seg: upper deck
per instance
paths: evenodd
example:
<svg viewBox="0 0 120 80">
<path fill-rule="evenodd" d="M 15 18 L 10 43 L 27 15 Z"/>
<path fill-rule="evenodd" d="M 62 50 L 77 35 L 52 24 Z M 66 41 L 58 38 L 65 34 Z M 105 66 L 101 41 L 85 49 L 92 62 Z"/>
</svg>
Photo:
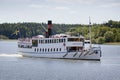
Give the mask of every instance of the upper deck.
<svg viewBox="0 0 120 80">
<path fill-rule="evenodd" d="M 78 51 L 83 49 L 84 47 L 84 38 L 78 37 L 58 37 L 60 38 L 56 37 L 58 38 L 55 37 L 53 38 L 33 38 L 32 41 L 32 48 L 35 50 L 33 51 L 41 52 L 45 52 L 56 51 L 58 51 L 56 52 L 61 51 L 59 52 L 64 51 L 62 52 L 67 51 L 65 52 L 74 51 Z"/>
<path fill-rule="evenodd" d="M 22 46 L 23 48 L 28 46 L 31 47 L 29 46 L 34 47 L 48 47 L 52 46 L 56 47 L 61 45 L 62 44 L 61 48 L 63 46 L 82 46 L 80 47 L 84 46 L 84 38 L 82 37 L 68 36 L 70 37 L 53 37 L 49 38 L 39 37 L 34 37 L 30 39 L 31 38 L 27 39 L 19 39 L 18 44 L 19 48 L 20 47 Z"/>
</svg>

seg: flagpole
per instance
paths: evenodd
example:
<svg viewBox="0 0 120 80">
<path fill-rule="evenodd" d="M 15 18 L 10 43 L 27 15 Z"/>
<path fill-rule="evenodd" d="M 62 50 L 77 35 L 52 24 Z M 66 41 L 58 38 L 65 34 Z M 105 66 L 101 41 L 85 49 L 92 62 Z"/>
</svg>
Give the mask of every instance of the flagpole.
<svg viewBox="0 0 120 80">
<path fill-rule="evenodd" d="M 90 49 L 92 47 L 91 36 L 91 18 L 89 16 L 89 31 L 90 43 Z"/>
</svg>

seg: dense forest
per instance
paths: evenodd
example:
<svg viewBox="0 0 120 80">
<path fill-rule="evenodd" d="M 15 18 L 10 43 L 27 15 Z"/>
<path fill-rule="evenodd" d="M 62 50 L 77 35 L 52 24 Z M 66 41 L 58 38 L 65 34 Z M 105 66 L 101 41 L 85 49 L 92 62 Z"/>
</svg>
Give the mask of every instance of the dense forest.
<svg viewBox="0 0 120 80">
<path fill-rule="evenodd" d="M 5 39 L 17 39 L 19 37 L 23 38 L 26 37 L 30 37 L 38 35 L 44 35 L 45 33 L 45 28 L 44 30 L 43 25 L 47 30 L 47 24 L 45 23 L 29 23 L 25 22 L 27 23 L 4 23 L 0 24 L 0 38 Z M 110 20 L 108 22 L 100 24 L 94 24 L 90 25 L 92 33 L 92 42 L 94 43 L 98 43 L 100 44 L 108 42 L 120 42 L 120 21 L 116 21 Z M 84 36 L 87 39 L 89 39 L 89 25 L 73 24 L 53 24 L 52 31 L 53 29 L 53 34 L 65 33 L 67 34 L 79 36 L 80 35 Z"/>
</svg>

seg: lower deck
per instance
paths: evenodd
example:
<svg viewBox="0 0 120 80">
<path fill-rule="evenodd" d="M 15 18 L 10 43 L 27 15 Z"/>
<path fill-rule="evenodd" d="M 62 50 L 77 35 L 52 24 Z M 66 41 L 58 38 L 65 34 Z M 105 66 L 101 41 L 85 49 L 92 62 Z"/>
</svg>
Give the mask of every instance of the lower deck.
<svg viewBox="0 0 120 80">
<path fill-rule="evenodd" d="M 67 51 L 63 52 L 58 52 L 60 51 L 56 52 L 35 52 L 28 50 L 30 51 L 26 50 L 19 50 L 19 54 L 22 54 L 23 56 L 34 57 L 50 58 L 56 58 L 69 59 L 83 59 L 90 60 L 88 59 L 93 60 L 100 60 L 101 55 L 101 51 L 98 49 L 94 50 L 86 51 L 77 51 L 65 52 Z"/>
</svg>

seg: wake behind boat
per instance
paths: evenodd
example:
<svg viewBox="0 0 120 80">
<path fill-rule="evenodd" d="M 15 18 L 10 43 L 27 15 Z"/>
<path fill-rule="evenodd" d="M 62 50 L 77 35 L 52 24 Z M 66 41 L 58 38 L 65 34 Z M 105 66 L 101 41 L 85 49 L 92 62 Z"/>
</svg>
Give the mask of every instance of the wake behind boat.
<svg viewBox="0 0 120 80">
<path fill-rule="evenodd" d="M 35 36 L 31 38 L 19 38 L 18 41 L 18 46 L 19 54 L 22 54 L 23 56 L 36 57 L 54 58 L 69 59 L 78 59 L 95 60 L 100 60 L 101 54 L 101 48 L 99 47 L 90 47 L 86 49 L 85 46 L 85 40 L 83 36 L 72 36 L 65 34 L 60 34 L 52 35 L 52 21 L 48 21 L 48 31 L 45 36 L 41 35 Z"/>
</svg>

